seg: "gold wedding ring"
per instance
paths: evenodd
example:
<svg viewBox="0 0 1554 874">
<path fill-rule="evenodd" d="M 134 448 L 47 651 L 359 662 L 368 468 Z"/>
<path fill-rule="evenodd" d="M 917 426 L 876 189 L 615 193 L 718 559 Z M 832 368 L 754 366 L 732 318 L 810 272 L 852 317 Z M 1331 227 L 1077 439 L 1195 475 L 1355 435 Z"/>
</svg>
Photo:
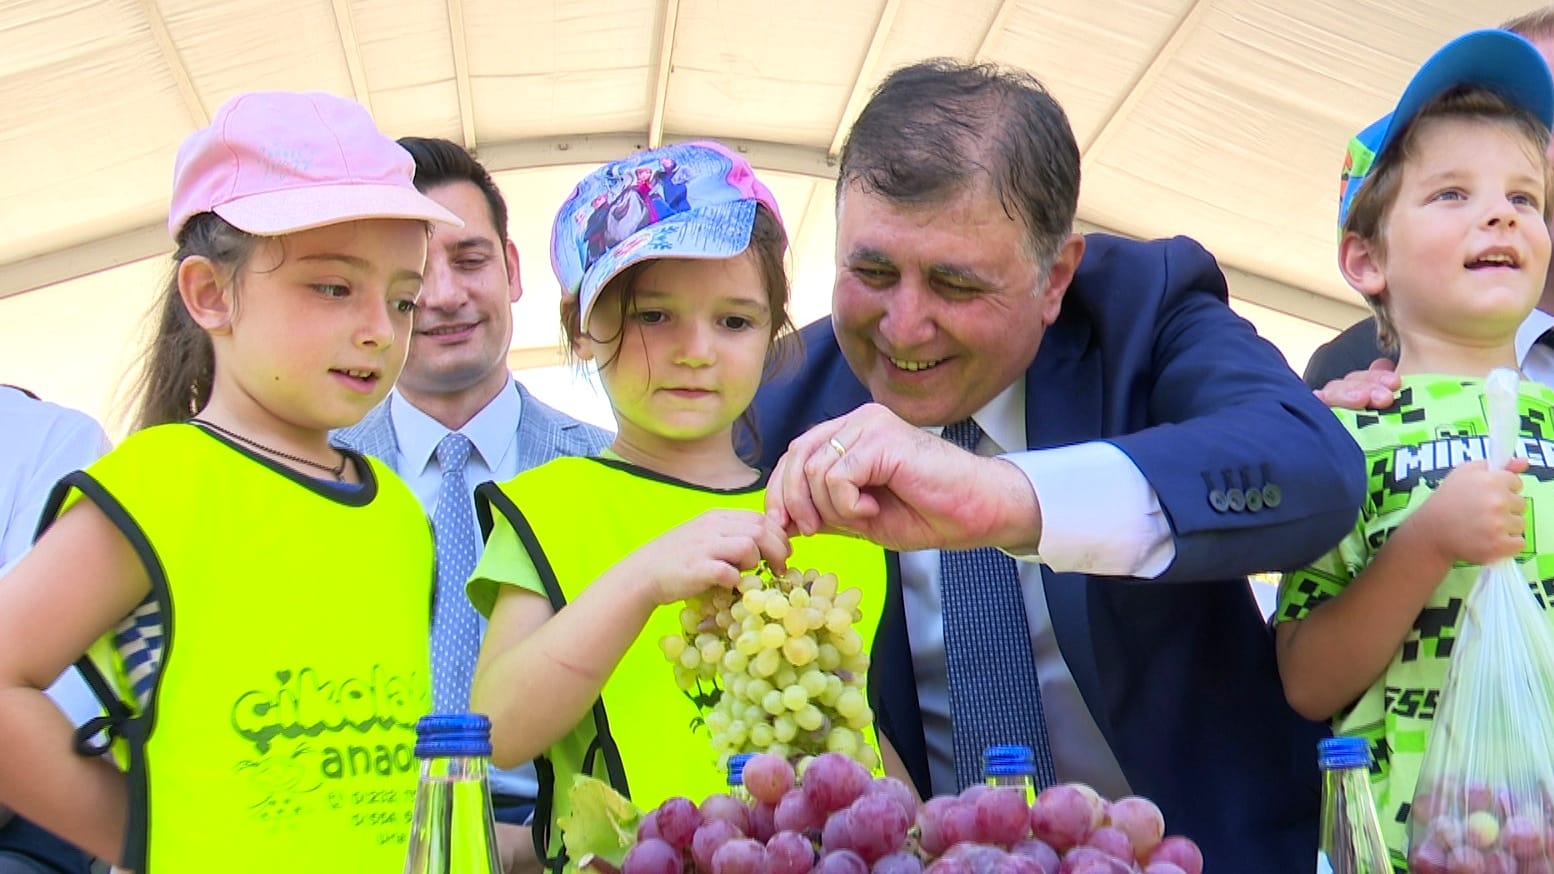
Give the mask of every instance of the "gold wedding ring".
<svg viewBox="0 0 1554 874">
<path fill-rule="evenodd" d="M 847 447 L 835 437 L 834 437 L 829 440 L 829 444 L 835 451 L 840 458 L 846 455 Z"/>
</svg>

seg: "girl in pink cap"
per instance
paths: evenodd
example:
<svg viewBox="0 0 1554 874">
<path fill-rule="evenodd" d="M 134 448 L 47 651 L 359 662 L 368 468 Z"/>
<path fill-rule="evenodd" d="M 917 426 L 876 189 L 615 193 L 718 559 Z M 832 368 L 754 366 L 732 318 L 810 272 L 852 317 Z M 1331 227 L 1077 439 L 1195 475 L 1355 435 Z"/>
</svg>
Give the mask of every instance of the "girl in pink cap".
<svg viewBox="0 0 1554 874">
<path fill-rule="evenodd" d="M 784 232 L 775 200 L 742 158 L 715 143 L 684 143 L 629 156 L 587 175 L 560 210 L 553 227 L 552 260 L 563 287 L 562 322 L 573 354 L 596 364 L 618 424 L 618 437 L 599 458 L 562 458 L 476 492 L 488 528 L 487 548 L 467 588 L 472 601 L 490 619 L 471 693 L 473 707 L 491 715 L 494 762 L 508 764 L 540 757 L 536 844 L 552 864 L 566 855 L 557 825 L 569 812 L 574 775 L 605 778 L 645 811 L 678 794 L 699 799 L 725 788 L 724 761 L 733 752 L 761 750 L 796 759 L 799 749 L 830 748 L 876 768 L 881 764 L 862 684 L 870 641 L 885 603 L 885 553 L 867 542 L 829 535 L 791 539 L 763 513 L 766 476 L 736 450 L 738 429 L 763 378 L 773 367 L 777 338 L 789 328 Z M 849 621 L 857 600 L 854 644 L 809 659 L 806 648 L 819 634 L 810 624 L 771 625 L 798 660 L 789 662 L 774 639 L 749 652 L 753 683 L 736 690 L 692 679 L 692 663 L 669 664 L 659 641 L 680 636 L 683 601 L 696 595 L 731 590 L 762 563 L 831 572 L 851 594 L 837 597 Z M 601 214 L 624 196 L 653 200 L 658 207 L 620 237 L 597 243 Z M 740 696 L 735 712 L 745 713 L 780 689 L 790 702 L 775 720 L 734 718 L 710 705 L 720 696 Z M 736 671 L 743 656 L 732 647 L 711 643 L 690 649 L 697 662 L 729 656 Z M 815 702 L 848 714 L 846 721 L 829 722 Z M 855 677 L 852 687 L 826 681 L 826 672 Z"/>
<path fill-rule="evenodd" d="M 89 469 L 69 475 L 57 486 L 36 545 L 0 586 L 0 801 L 100 857 L 140 872 L 390 871 L 402 863 L 415 786 L 414 723 L 429 707 L 429 608 L 435 564 L 429 526 L 413 494 L 380 463 L 330 445 L 329 430 L 355 423 L 385 396 L 404 363 L 431 223 L 459 221 L 413 188 L 413 160 L 355 103 L 325 94 L 253 93 L 231 99 L 178 150 L 169 225 L 177 250 L 145 362 L 136 433 Z M 103 702 L 105 715 L 76 732 L 39 691 L 74 661 Z"/>
</svg>

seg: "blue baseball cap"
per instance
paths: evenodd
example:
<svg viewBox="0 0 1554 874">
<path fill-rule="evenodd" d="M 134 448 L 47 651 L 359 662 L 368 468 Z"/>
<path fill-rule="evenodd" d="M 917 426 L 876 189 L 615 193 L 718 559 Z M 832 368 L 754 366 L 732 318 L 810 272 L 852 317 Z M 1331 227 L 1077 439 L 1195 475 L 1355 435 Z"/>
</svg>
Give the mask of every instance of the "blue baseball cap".
<svg viewBox="0 0 1554 874">
<path fill-rule="evenodd" d="M 595 169 L 577 185 L 560 209 L 552 226 L 551 263 L 565 295 L 578 297 L 581 323 L 586 328 L 593 306 L 606 283 L 628 267 L 643 260 L 667 258 L 718 259 L 736 256 L 748 248 L 758 206 L 765 206 L 781 224 L 781 217 L 775 197 L 741 155 L 714 141 L 699 141 L 673 144 L 638 152 Z"/>
<path fill-rule="evenodd" d="M 1554 80 L 1548 64 L 1536 47 L 1516 33 L 1495 28 L 1469 32 L 1449 42 L 1424 62 L 1406 87 L 1395 108 L 1350 139 L 1341 177 L 1338 222 L 1341 233 L 1356 192 L 1361 188 L 1377 158 L 1384 153 L 1425 105 L 1459 86 L 1480 86 L 1492 91 L 1537 119 L 1546 128 L 1554 128 Z"/>
</svg>

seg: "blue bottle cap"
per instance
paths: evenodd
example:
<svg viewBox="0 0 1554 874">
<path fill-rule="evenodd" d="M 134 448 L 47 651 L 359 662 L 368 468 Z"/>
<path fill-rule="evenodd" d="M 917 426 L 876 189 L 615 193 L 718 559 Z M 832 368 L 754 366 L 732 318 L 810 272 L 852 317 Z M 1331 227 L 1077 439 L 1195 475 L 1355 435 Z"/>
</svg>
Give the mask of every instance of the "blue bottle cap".
<svg viewBox="0 0 1554 874">
<path fill-rule="evenodd" d="M 996 745 L 987 748 L 984 753 L 984 771 L 987 776 L 1020 776 L 1034 773 L 1034 754 L 1031 748 L 1021 745 Z"/>
<path fill-rule="evenodd" d="M 1344 736 L 1325 738 L 1319 741 L 1318 750 L 1318 767 L 1324 770 L 1332 770 L 1357 767 L 1370 767 L 1370 751 L 1368 742 L 1364 737 Z"/>
<path fill-rule="evenodd" d="M 753 754 L 749 753 L 739 753 L 729 757 L 727 767 L 727 785 L 732 786 L 743 786 L 742 772 L 746 763 L 752 758 Z"/>
<path fill-rule="evenodd" d="M 417 724 L 417 740 L 414 753 L 419 758 L 456 757 L 490 757 L 492 749 L 490 739 L 490 721 L 484 714 L 472 713 L 452 713 L 448 714 L 433 714 L 422 717 Z"/>
</svg>

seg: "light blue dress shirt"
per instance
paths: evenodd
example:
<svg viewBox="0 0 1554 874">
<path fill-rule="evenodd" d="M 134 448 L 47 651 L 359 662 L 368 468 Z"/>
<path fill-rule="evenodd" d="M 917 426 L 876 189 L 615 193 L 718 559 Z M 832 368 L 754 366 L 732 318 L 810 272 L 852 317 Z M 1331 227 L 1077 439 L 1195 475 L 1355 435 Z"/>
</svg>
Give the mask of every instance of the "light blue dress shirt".
<svg viewBox="0 0 1554 874">
<path fill-rule="evenodd" d="M 1000 455 L 1026 473 L 1040 501 L 1043 527 L 1039 555 L 1017 555 L 1028 622 L 1058 780 L 1085 782 L 1110 799 L 1131 794 L 1121 769 L 1087 706 L 1057 645 L 1046 603 L 1041 564 L 1062 572 L 1153 577 L 1164 571 L 1175 557 L 1174 541 L 1155 493 L 1137 467 L 1113 444 L 1095 441 L 1042 451 L 1026 451 L 1023 377 L 972 416 L 985 434 L 976 451 L 983 456 Z M 935 549 L 900 553 L 905 610 L 934 792 L 954 791 L 955 775 L 940 598 L 940 560 Z"/>
<path fill-rule="evenodd" d="M 502 482 L 519 474 L 517 423 L 522 412 L 522 401 L 515 383 L 510 380 L 505 388 L 459 430 L 474 444 L 464 472 L 467 482 L 466 499 L 474 504 L 474 488 L 487 481 Z M 436 446 L 450 430 L 408 402 L 395 390 L 390 394 L 389 412 L 400 454 L 393 461 L 393 467 L 411 488 L 430 517 L 434 513 L 442 476 L 435 454 Z M 515 768 L 490 771 L 490 781 L 493 792 L 533 799 L 537 795 L 538 783 L 532 763 Z M 484 634 L 485 620 L 482 616 L 481 629 Z"/>
</svg>

